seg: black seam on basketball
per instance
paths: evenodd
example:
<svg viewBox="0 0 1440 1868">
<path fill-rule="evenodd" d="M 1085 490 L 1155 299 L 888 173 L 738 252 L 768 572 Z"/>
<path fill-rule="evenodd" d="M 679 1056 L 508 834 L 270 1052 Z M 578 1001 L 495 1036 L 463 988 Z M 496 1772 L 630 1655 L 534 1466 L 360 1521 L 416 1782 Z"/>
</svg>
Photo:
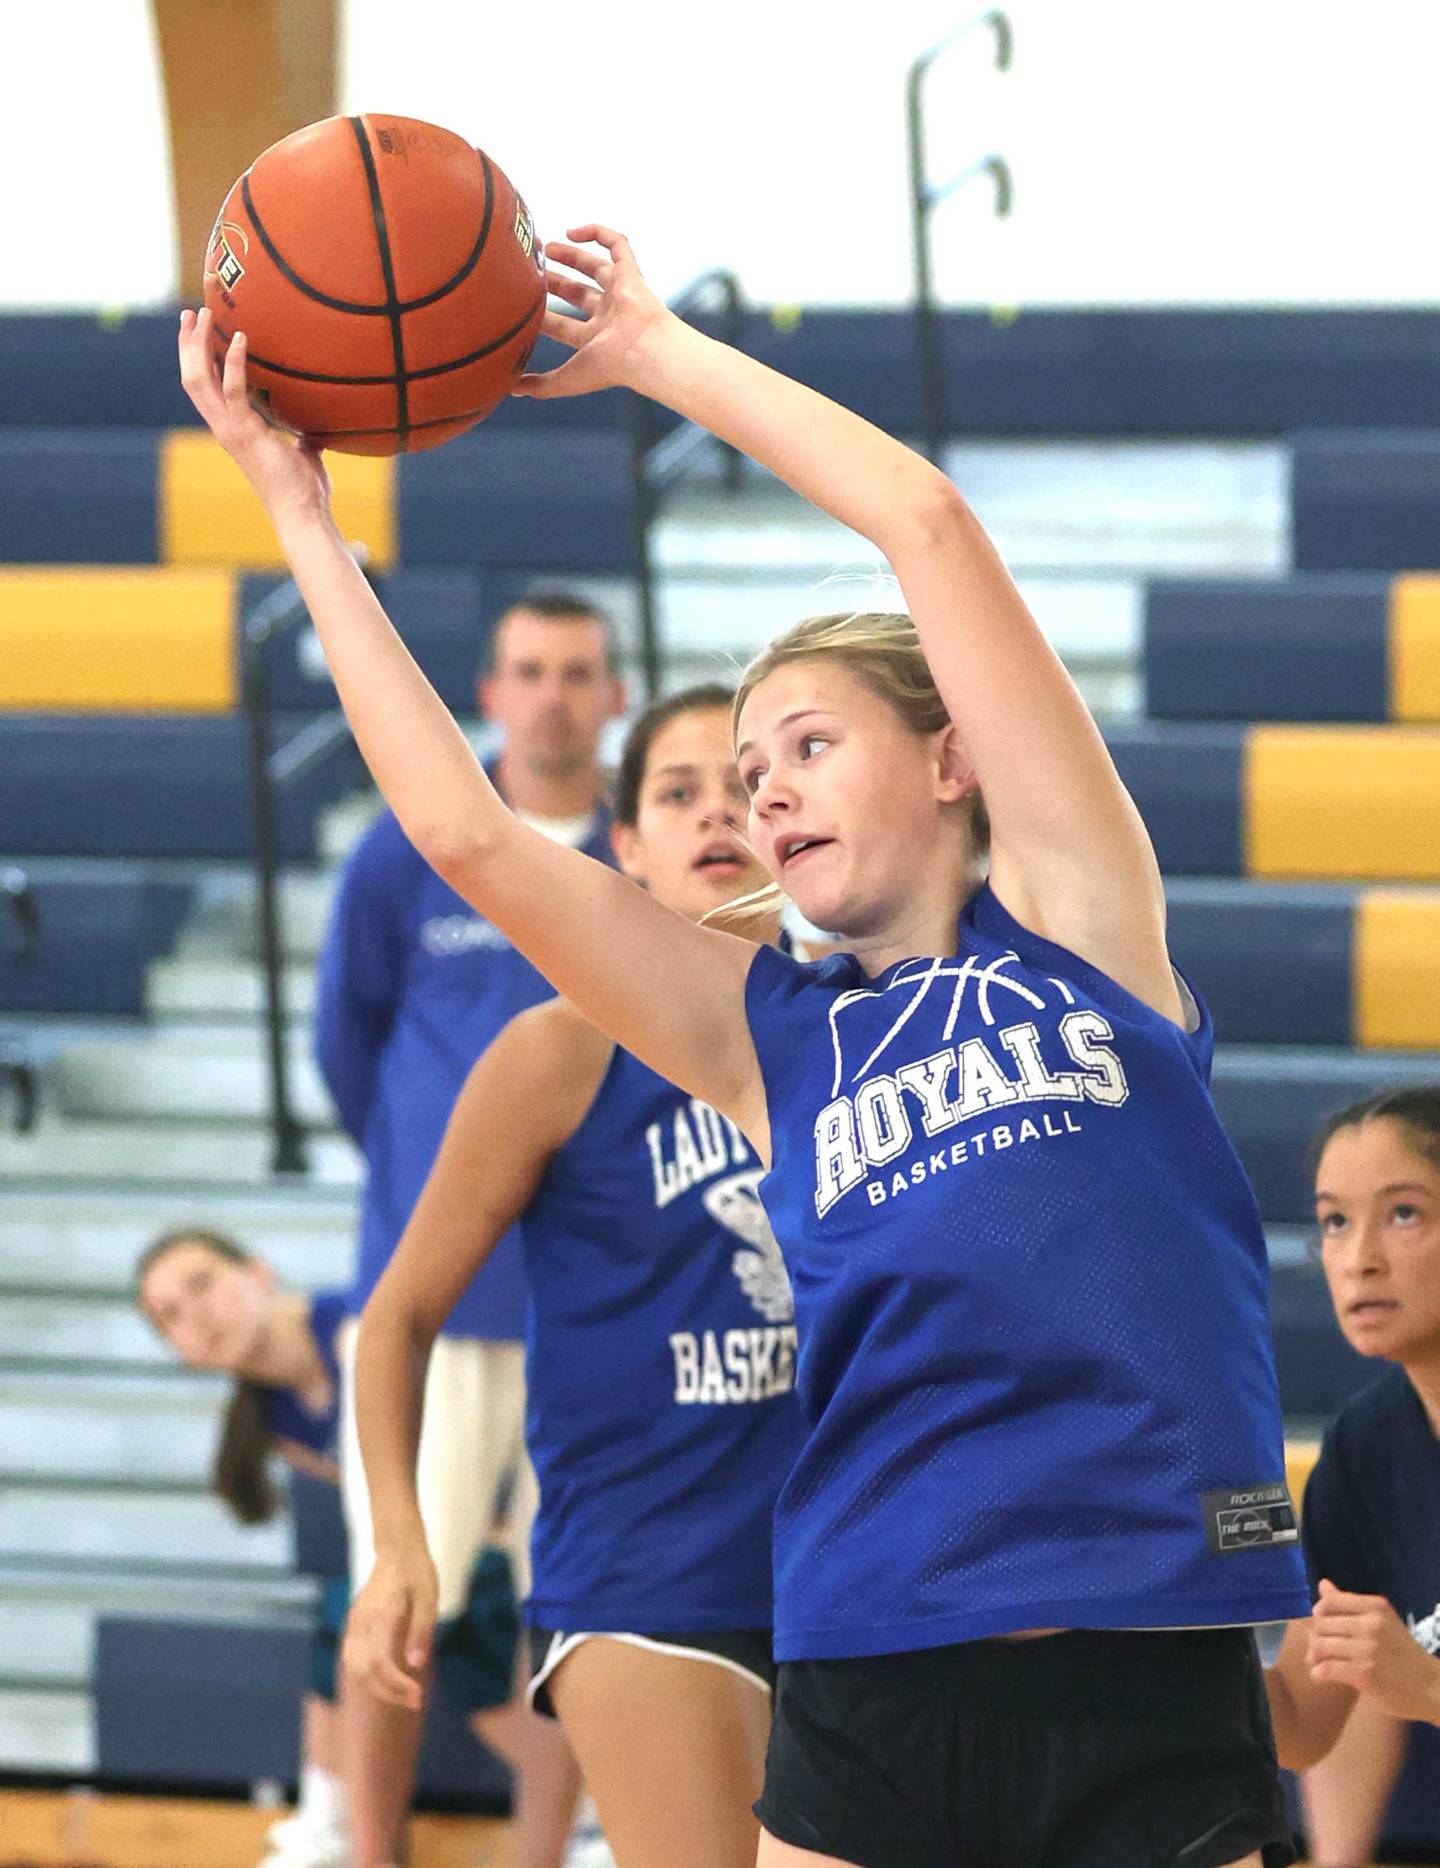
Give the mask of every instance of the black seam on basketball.
<svg viewBox="0 0 1440 1868">
<path fill-rule="evenodd" d="M 458 422 L 474 421 L 491 412 L 492 404 L 480 410 L 466 410 L 427 420 L 411 422 L 408 426 L 409 432 L 417 432 Z M 323 444 L 327 437 L 343 437 L 391 434 L 398 433 L 398 429 L 385 427 L 346 429 L 327 428 L 320 430 L 307 431 L 311 440 Z"/>
<path fill-rule="evenodd" d="M 397 401 L 397 423 L 394 431 L 403 445 L 410 427 L 404 345 L 402 309 L 396 288 L 393 260 L 378 174 L 363 120 L 353 116 L 348 119 L 357 141 L 366 177 L 372 216 L 386 289 L 394 368 L 394 384 Z"/>
<path fill-rule="evenodd" d="M 250 171 L 241 180 L 242 199 L 255 231 L 270 259 L 285 279 L 305 296 L 330 308 L 354 315 L 369 316 L 385 316 L 389 311 L 388 303 L 375 305 L 345 300 L 328 294 L 310 284 L 286 261 L 268 232 L 255 206 L 250 185 Z"/>
<path fill-rule="evenodd" d="M 454 276 L 435 290 L 417 299 L 401 302 L 401 310 L 408 313 L 426 307 L 442 298 L 465 280 L 477 265 L 487 242 L 493 217 L 495 191 L 490 163 L 483 151 L 476 150 L 481 162 L 484 186 L 484 200 L 480 230 L 472 252 Z"/>
<path fill-rule="evenodd" d="M 289 379 L 339 386 L 384 386 L 395 382 L 391 374 L 359 376 L 311 372 L 285 365 L 247 351 L 247 367 L 262 369 Z M 519 336 L 534 316 L 533 310 L 499 337 L 477 350 L 443 364 L 409 372 L 407 382 L 439 376 L 467 366 L 491 354 Z M 218 321 L 215 326 L 216 336 L 228 343 L 229 333 Z"/>
</svg>

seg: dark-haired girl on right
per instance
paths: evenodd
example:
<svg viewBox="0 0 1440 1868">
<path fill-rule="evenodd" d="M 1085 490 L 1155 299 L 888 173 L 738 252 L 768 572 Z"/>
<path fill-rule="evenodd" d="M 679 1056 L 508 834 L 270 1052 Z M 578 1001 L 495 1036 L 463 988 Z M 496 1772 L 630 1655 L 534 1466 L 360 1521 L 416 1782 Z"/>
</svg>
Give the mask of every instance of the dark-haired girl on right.
<svg viewBox="0 0 1440 1868">
<path fill-rule="evenodd" d="M 1303 1499 L 1302 1535 L 1315 1605 L 1312 1619 L 1291 1623 L 1267 1684 L 1280 1762 L 1307 1771 L 1332 1752 L 1353 1718 L 1368 1729 L 1370 1764 L 1359 1776 L 1378 1780 L 1389 1774 L 1374 1761 L 1384 1746 L 1387 1721 L 1440 1723 L 1440 1086 L 1439 1082 L 1394 1090 L 1340 1111 L 1323 1126 L 1315 1147 L 1315 1201 L 1322 1263 L 1339 1326 L 1353 1349 L 1386 1365 L 1384 1373 L 1347 1403 L 1329 1427 Z M 1358 1861 L 1372 1847 L 1389 1783 L 1351 1785 L 1353 1834 L 1325 1838 L 1324 1860 Z"/>
</svg>

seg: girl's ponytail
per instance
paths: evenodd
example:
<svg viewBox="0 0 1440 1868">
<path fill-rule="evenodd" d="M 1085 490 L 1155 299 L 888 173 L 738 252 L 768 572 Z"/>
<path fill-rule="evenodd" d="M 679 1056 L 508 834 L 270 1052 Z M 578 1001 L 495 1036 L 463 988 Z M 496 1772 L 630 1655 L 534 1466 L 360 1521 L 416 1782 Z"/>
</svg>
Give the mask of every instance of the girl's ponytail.
<svg viewBox="0 0 1440 1868">
<path fill-rule="evenodd" d="M 264 1391 L 258 1383 L 243 1379 L 236 1381 L 223 1421 L 212 1472 L 212 1488 L 242 1523 L 251 1525 L 269 1522 L 278 1510 L 278 1496 L 268 1467 L 274 1439 L 265 1412 Z"/>
</svg>

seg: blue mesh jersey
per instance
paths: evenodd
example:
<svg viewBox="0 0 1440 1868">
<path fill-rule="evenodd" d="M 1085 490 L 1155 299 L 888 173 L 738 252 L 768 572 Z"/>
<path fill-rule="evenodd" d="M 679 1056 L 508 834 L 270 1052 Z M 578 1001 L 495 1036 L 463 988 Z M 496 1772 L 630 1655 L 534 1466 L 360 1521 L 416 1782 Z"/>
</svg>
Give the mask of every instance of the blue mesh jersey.
<svg viewBox="0 0 1440 1868">
<path fill-rule="evenodd" d="M 986 887 L 964 909 L 955 956 L 905 960 L 870 981 L 851 955 L 806 965 L 761 948 L 748 974 L 747 1009 L 768 1096 L 774 1161 L 761 1190 L 793 1278 L 799 1339 L 798 1392 L 810 1435 L 776 1506 L 776 1658 L 857 1656 L 930 1647 L 1034 1628 L 1178 1627 L 1277 1620 L 1309 1612 L 1294 1512 L 1285 1489 L 1280 1411 L 1268 1325 L 1268 1265 L 1255 1199 L 1212 1106 L 1208 1084 L 1213 1035 L 1206 1013 L 1189 1035 L 1083 961 L 1021 927 Z"/>
<path fill-rule="evenodd" d="M 757 1194 L 761 1165 L 737 1128 L 617 1047 L 590 1110 L 553 1159 L 520 1224 L 531 1307 L 527 1347 L 527 1441 L 542 1495 L 533 1534 L 533 1584 L 526 1614 L 537 1625 L 563 1631 L 707 1631 L 769 1627 L 772 1613 L 771 1537 L 774 1500 L 802 1440 L 794 1397 L 795 1335 L 791 1292 L 777 1245 Z"/>
<path fill-rule="evenodd" d="M 340 1379 L 335 1337 L 349 1310 L 349 1293 L 345 1289 L 317 1292 L 311 1300 L 309 1323 L 330 1379 L 332 1400 L 329 1408 L 317 1413 L 308 1408 L 297 1393 L 286 1387 L 264 1388 L 265 1418 L 273 1436 L 296 1442 L 324 1458 L 336 1458 L 338 1450 Z"/>
</svg>

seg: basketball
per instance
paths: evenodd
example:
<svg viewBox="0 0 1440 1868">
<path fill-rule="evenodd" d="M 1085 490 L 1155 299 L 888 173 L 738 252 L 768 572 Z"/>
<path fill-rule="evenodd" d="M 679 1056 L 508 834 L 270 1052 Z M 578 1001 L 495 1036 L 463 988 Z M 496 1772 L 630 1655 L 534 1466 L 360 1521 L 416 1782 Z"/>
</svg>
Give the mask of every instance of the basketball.
<svg viewBox="0 0 1440 1868">
<path fill-rule="evenodd" d="M 215 221 L 206 257 L 204 291 L 220 347 L 239 329 L 246 334 L 251 397 L 267 418 L 325 448 L 356 454 L 388 455 L 435 447 L 485 418 L 509 392 L 534 346 L 545 304 L 543 257 L 526 204 L 497 165 L 457 134 L 416 119 L 372 114 L 329 118 L 289 135 L 262 153 L 232 187 Z"/>
</svg>

